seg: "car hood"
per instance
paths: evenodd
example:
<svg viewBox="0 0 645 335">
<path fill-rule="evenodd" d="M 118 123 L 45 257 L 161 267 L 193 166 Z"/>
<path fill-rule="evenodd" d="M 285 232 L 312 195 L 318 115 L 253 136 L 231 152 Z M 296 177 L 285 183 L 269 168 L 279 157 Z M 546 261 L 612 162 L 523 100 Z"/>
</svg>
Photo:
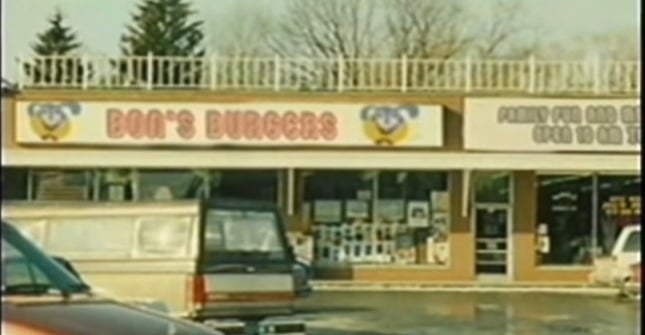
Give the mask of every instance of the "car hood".
<svg viewBox="0 0 645 335">
<path fill-rule="evenodd" d="M 105 299 L 77 299 L 67 301 L 47 299 L 43 300 L 7 301 L 3 299 L 3 322 L 24 326 L 41 331 L 45 333 L 60 335 L 120 335 L 124 334 L 141 335 L 219 335 L 220 333 L 198 324 L 182 320 L 151 311 Z"/>
</svg>

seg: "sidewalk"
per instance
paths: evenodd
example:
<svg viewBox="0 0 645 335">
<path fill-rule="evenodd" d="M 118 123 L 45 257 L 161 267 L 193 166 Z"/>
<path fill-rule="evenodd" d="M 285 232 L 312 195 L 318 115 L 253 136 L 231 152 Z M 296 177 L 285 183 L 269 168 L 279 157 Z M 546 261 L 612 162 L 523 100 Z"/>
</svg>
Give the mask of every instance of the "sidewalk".
<svg viewBox="0 0 645 335">
<path fill-rule="evenodd" d="M 344 292 L 361 291 L 386 292 L 390 291 L 395 292 L 452 292 L 475 293 L 490 293 L 494 292 L 511 293 L 549 293 L 572 294 L 598 295 L 605 296 L 616 296 L 618 292 L 617 288 L 602 287 L 598 287 L 586 285 L 562 283 L 507 283 L 471 282 L 467 283 L 459 282 L 444 282 L 440 283 L 434 282 L 430 283 L 426 282 L 422 283 L 406 282 L 369 282 L 334 280 L 315 280 L 311 282 L 315 291 L 333 291 Z"/>
</svg>

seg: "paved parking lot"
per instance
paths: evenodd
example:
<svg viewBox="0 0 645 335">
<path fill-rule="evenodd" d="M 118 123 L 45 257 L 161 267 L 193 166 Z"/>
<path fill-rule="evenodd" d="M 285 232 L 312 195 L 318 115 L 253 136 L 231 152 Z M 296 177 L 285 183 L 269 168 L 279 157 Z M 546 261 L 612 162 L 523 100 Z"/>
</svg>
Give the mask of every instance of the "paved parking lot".
<svg viewBox="0 0 645 335">
<path fill-rule="evenodd" d="M 505 293 L 428 293 L 424 292 L 406 293 L 384 292 L 377 293 L 355 292 L 320 292 L 301 303 L 300 313 L 308 322 L 309 334 L 316 335 L 431 335 L 438 334 L 499 335 L 585 335 L 589 334 L 608 335 L 632 335 L 640 333 L 640 303 L 631 301 L 620 301 L 612 297 L 594 297 L 568 294 Z"/>
</svg>

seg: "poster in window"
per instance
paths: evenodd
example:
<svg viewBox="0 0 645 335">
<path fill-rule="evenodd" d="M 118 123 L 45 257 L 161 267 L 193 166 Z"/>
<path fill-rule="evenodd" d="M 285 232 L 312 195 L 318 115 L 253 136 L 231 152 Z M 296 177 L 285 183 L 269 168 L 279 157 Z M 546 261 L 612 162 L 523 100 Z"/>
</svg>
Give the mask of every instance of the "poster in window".
<svg viewBox="0 0 645 335">
<path fill-rule="evenodd" d="M 407 222 L 410 227 L 427 227 L 429 224 L 429 204 L 424 201 L 409 201 L 407 208 Z"/>
<path fill-rule="evenodd" d="M 402 199 L 379 199 L 377 202 L 377 208 L 376 210 L 379 221 L 391 223 L 403 221 L 405 218 L 405 201 Z"/>
<path fill-rule="evenodd" d="M 416 253 L 413 236 L 409 233 L 397 233 L 395 239 L 395 258 L 397 263 L 406 264 L 410 264 L 415 263 L 416 257 Z"/>
<path fill-rule="evenodd" d="M 347 200 L 345 203 L 345 215 L 346 219 L 367 219 L 369 216 L 369 205 L 367 201 L 359 200 Z"/>
<path fill-rule="evenodd" d="M 314 202 L 314 221 L 317 223 L 337 223 L 342 221 L 342 202 L 335 200 L 318 200 Z"/>
<path fill-rule="evenodd" d="M 448 222 L 448 213 L 433 213 L 431 221 L 431 234 L 435 237 L 441 239 L 447 239 L 449 231 Z"/>
<path fill-rule="evenodd" d="M 435 212 L 448 212 L 449 210 L 449 204 L 450 202 L 449 193 L 444 191 L 435 191 L 431 193 L 431 197 L 432 211 Z"/>
</svg>

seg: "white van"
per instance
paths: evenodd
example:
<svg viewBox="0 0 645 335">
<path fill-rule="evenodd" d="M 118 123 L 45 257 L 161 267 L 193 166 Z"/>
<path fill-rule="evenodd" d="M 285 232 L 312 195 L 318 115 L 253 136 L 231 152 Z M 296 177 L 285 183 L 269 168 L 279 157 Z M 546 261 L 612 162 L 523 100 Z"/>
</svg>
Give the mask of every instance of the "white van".
<svg viewBox="0 0 645 335">
<path fill-rule="evenodd" d="M 295 261 L 292 248 L 288 245 L 282 212 L 273 204 L 227 199 L 209 199 L 201 201 L 174 201 L 149 203 L 2 203 L 2 216 L 47 252 L 70 261 L 88 282 L 126 300 L 150 299 L 163 302 L 171 314 L 207 324 L 228 334 L 232 330 L 256 333 L 265 328 L 271 329 L 271 334 L 305 334 L 305 323 L 293 316 L 296 297 L 293 267 Z"/>
</svg>

